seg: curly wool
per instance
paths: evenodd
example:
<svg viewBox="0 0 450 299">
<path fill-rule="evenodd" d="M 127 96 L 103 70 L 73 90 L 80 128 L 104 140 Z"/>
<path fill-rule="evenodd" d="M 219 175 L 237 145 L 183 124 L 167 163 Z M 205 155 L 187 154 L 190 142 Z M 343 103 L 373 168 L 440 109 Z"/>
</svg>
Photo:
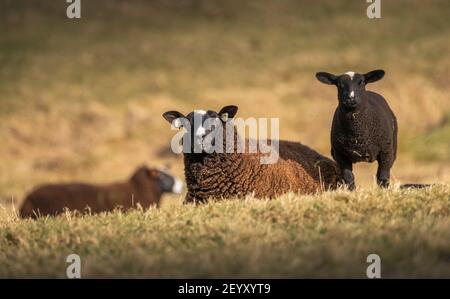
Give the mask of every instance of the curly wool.
<svg viewBox="0 0 450 299">
<path fill-rule="evenodd" d="M 292 192 L 303 194 L 307 194 L 329 189 L 335 189 L 340 179 L 340 173 L 335 162 L 323 156 L 301 143 L 286 141 L 279 141 L 279 160 L 274 164 L 260 164 L 261 153 L 231 153 L 209 154 L 184 154 L 185 176 L 188 190 L 185 202 L 204 202 L 210 198 L 214 199 L 243 197 L 247 195 L 252 195 L 258 198 L 273 198 L 283 193 Z"/>
<path fill-rule="evenodd" d="M 391 167 L 396 158 L 397 142 L 397 130 L 398 130 L 396 118 L 386 101 L 379 95 L 373 92 L 367 91 L 367 103 L 356 112 L 343 112 L 338 105 L 333 120 L 331 134 L 332 152 L 333 157 L 339 162 L 339 156 L 342 156 L 354 163 L 359 162 L 372 162 L 380 158 L 381 154 L 384 161 Z"/>
</svg>

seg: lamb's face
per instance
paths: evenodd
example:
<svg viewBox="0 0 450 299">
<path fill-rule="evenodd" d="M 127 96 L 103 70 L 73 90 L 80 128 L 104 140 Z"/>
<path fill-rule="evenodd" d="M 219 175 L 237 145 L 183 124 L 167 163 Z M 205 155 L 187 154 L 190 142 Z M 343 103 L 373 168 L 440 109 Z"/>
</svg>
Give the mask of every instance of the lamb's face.
<svg viewBox="0 0 450 299">
<path fill-rule="evenodd" d="M 338 96 L 339 104 L 349 109 L 353 109 L 360 105 L 363 99 L 363 95 L 365 90 L 364 76 L 360 74 L 353 72 L 348 72 L 340 76 L 339 76 L 336 84 L 338 91 Z"/>
<path fill-rule="evenodd" d="M 317 79 L 321 82 L 327 84 L 334 85 L 337 87 L 339 104 L 349 110 L 355 109 L 364 101 L 365 87 L 366 84 L 380 80 L 384 75 L 384 70 L 375 70 L 365 74 L 361 74 L 350 71 L 344 74 L 338 76 L 328 73 L 324 72 L 320 72 L 316 74 Z"/>
<path fill-rule="evenodd" d="M 138 184 L 144 188 L 152 188 L 161 192 L 170 192 L 178 194 L 182 193 L 183 189 L 183 185 L 182 181 L 161 170 L 145 167 L 147 166 L 142 166 L 136 170 L 131 179 L 133 182 Z"/>
<path fill-rule="evenodd" d="M 233 118 L 236 113 L 238 108 L 235 106 L 226 106 L 218 112 L 211 110 L 194 110 L 185 116 L 177 111 L 170 111 L 163 114 L 163 116 L 167 121 L 171 123 L 173 127 L 186 130 L 185 134 L 189 134 L 190 140 L 190 153 L 206 153 L 205 144 L 209 144 L 208 142 L 204 142 L 205 140 L 211 132 L 217 129 L 225 130 L 225 124 L 228 118 Z M 215 139 L 211 139 L 210 145 L 214 146 L 216 141 Z"/>
</svg>

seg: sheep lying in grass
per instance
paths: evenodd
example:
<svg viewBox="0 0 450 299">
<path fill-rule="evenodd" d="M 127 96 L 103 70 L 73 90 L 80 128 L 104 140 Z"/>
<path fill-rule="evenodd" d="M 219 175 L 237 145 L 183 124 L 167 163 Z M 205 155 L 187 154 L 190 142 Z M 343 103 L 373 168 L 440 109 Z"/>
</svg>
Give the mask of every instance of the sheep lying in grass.
<svg viewBox="0 0 450 299">
<path fill-rule="evenodd" d="M 316 74 L 317 79 L 323 83 L 337 86 L 339 103 L 334 115 L 331 132 L 332 155 L 341 170 L 344 181 L 352 191 L 355 187 L 354 177 L 352 171 L 352 164 L 363 161 L 370 162 L 377 160 L 378 164 L 377 177 L 378 184 L 383 187 L 389 187 L 390 171 L 396 158 L 398 128 L 396 118 L 386 101 L 382 96 L 374 92 L 366 91 L 365 87 L 367 83 L 377 82 L 386 74 L 383 70 L 376 70 L 363 74 L 350 72 L 337 76 L 323 71 Z"/>
<path fill-rule="evenodd" d="M 197 110 L 185 116 L 178 111 L 170 111 L 163 114 L 164 118 L 176 128 L 181 126 L 180 118 L 188 122 L 190 129 L 184 133 L 190 135 L 191 145 L 190 153 L 184 152 L 185 177 L 188 191 L 184 202 L 203 202 L 210 198 L 214 199 L 240 197 L 252 194 L 259 198 L 271 198 L 287 192 L 306 193 L 311 193 L 325 189 L 335 189 L 340 178 L 339 171 L 335 162 L 323 156 L 301 143 L 286 141 L 279 141 L 279 160 L 273 164 L 262 164 L 260 159 L 263 155 L 260 151 L 253 153 L 236 151 L 236 146 L 239 136 L 234 125 L 231 126 L 232 133 L 223 139 L 225 145 L 228 138 L 234 138 L 234 150 L 230 152 L 214 152 L 210 153 L 204 150 L 196 153 L 194 148 L 206 138 L 210 132 L 202 126 L 208 120 L 213 119 L 222 123 L 222 129 L 226 131 L 226 123 L 232 121 L 238 109 L 236 106 L 226 106 L 218 112 Z M 196 126 L 194 119 L 201 119 L 200 124 Z M 247 139 L 244 143 L 248 146 L 249 142 Z M 227 136 L 227 132 L 223 132 L 223 136 Z"/>
<path fill-rule="evenodd" d="M 97 213 L 105 211 L 111 211 L 117 208 L 125 210 L 137 205 L 147 208 L 152 205 L 158 205 L 161 199 L 161 195 L 165 192 L 181 193 L 182 189 L 182 183 L 177 179 L 161 171 L 143 166 L 137 169 L 127 182 L 99 186 L 81 183 L 76 183 L 45 185 L 37 188 L 26 197 L 20 211 L 20 216 L 24 218 L 36 218 L 40 216 L 51 215 L 56 215 L 64 212 L 66 209 L 72 211 Z"/>
</svg>

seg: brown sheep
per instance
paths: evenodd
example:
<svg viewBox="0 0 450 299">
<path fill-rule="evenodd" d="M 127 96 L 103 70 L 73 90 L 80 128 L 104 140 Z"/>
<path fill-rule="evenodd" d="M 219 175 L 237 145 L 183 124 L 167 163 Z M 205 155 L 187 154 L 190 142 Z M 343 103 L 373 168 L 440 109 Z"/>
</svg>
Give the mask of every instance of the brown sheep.
<svg viewBox="0 0 450 299">
<path fill-rule="evenodd" d="M 165 192 L 181 193 L 182 189 L 182 183 L 177 179 L 159 170 L 149 168 L 142 166 L 136 170 L 127 182 L 116 183 L 105 185 L 94 185 L 82 183 L 53 184 L 40 186 L 29 194 L 25 199 L 22 206 L 19 211 L 22 218 L 36 218 L 41 216 L 62 214 L 66 209 L 72 211 L 98 213 L 106 211 L 111 211 L 117 208 L 126 210 L 138 204 L 144 208 L 154 205 L 158 206 L 162 195 Z"/>
<path fill-rule="evenodd" d="M 217 119 L 223 123 L 224 136 L 226 136 L 226 122 L 234 117 L 238 108 L 234 106 L 226 106 L 217 113 L 213 111 L 203 111 L 199 110 L 192 112 L 186 116 L 176 111 L 164 112 L 163 117 L 175 127 L 180 128 L 180 126 L 189 127 L 185 134 L 190 134 L 191 148 L 188 152 L 184 151 L 185 178 L 188 189 L 185 202 L 203 202 L 210 198 L 214 199 L 240 197 L 252 194 L 258 198 L 273 198 L 281 194 L 289 192 L 304 193 L 312 193 L 326 189 L 335 189 L 341 179 L 339 170 L 335 162 L 325 157 L 301 143 L 286 141 L 279 141 L 279 157 L 277 162 L 272 164 L 262 164 L 260 158 L 264 155 L 260 151 L 256 153 L 239 153 L 235 151 L 230 153 L 204 152 L 195 152 L 196 143 L 201 143 L 211 131 L 202 127 L 207 119 Z M 239 138 L 235 127 L 233 126 L 235 141 Z M 201 119 L 201 126 L 196 125 L 193 119 Z"/>
</svg>

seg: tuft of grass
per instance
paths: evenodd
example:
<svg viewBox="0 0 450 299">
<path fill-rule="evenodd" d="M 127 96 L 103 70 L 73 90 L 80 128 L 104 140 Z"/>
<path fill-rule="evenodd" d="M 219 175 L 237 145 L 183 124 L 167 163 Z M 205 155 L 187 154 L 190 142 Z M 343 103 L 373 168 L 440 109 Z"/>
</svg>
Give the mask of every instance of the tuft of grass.
<svg viewBox="0 0 450 299">
<path fill-rule="evenodd" d="M 76 216 L 68 214 L 53 218 L 43 218 L 36 221 L 18 219 L 11 211 L 3 210 L 0 225 L 0 277 L 65 277 L 66 257 L 73 252 L 81 256 L 82 277 L 249 277 L 342 277 L 365 278 L 367 265 L 366 259 L 369 254 L 376 253 L 381 257 L 382 277 L 450 277 L 450 185 L 437 185 L 431 188 L 420 190 L 373 189 L 354 192 L 339 191 L 307 196 L 288 194 L 274 200 L 259 200 L 251 198 L 212 202 L 202 205 L 181 205 L 175 200 L 159 209 L 135 210 L 125 213 L 119 211 L 92 216 Z"/>
</svg>

